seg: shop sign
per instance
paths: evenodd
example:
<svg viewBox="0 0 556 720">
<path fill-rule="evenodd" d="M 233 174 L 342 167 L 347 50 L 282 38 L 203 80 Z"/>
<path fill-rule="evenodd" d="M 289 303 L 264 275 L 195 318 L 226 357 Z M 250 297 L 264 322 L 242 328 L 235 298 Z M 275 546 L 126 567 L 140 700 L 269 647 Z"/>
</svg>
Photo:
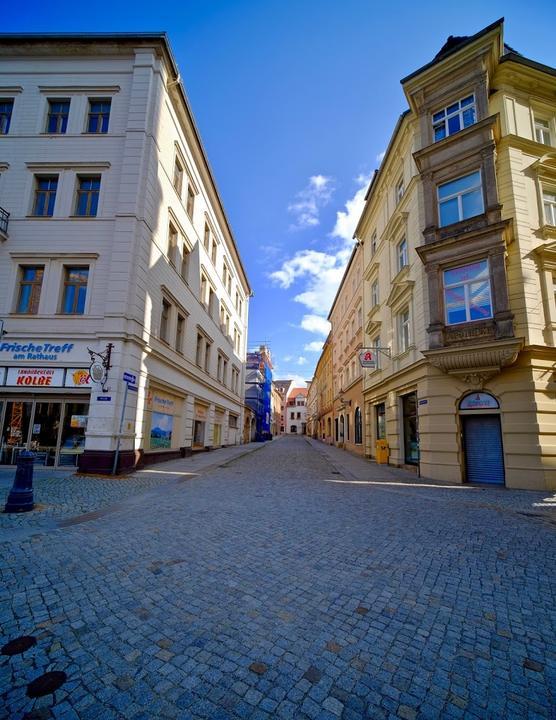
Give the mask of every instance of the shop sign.
<svg viewBox="0 0 556 720">
<path fill-rule="evenodd" d="M 0 368 L 0 385 L 4 385 L 5 381 L 6 373 L 6 368 Z"/>
<path fill-rule="evenodd" d="M 366 368 L 375 369 L 377 366 L 377 361 L 376 350 L 372 349 L 362 349 L 359 353 L 359 360 L 361 367 Z"/>
<path fill-rule="evenodd" d="M 482 392 L 477 393 L 473 393 L 466 396 L 462 399 L 459 406 L 460 410 L 472 410 L 495 409 L 499 409 L 499 403 L 492 395 Z"/>
<path fill-rule="evenodd" d="M 92 380 L 90 376 L 88 368 L 68 368 L 66 371 L 65 387 L 92 387 Z"/>
<path fill-rule="evenodd" d="M 147 397 L 147 409 L 155 412 L 159 412 L 169 414 L 174 414 L 175 400 L 170 397 L 153 390 L 149 390 Z"/>
<path fill-rule="evenodd" d="M 208 410 L 205 406 L 195 405 L 194 412 L 196 421 L 197 420 L 202 421 L 206 421 L 208 417 Z"/>
<path fill-rule="evenodd" d="M 75 343 L 69 343 L 57 344 L 38 340 L 40 341 L 26 341 L 21 343 L 13 342 L 0 342 L 0 353 L 6 353 L 9 359 L 14 360 L 55 361 L 72 353 L 75 347 Z"/>
<path fill-rule="evenodd" d="M 64 384 L 64 368 L 8 368 L 6 385 L 10 386 L 31 387 L 62 387 Z"/>
<path fill-rule="evenodd" d="M 84 415 L 72 415 L 70 421 L 70 428 L 79 428 L 86 429 L 88 416 Z"/>
</svg>

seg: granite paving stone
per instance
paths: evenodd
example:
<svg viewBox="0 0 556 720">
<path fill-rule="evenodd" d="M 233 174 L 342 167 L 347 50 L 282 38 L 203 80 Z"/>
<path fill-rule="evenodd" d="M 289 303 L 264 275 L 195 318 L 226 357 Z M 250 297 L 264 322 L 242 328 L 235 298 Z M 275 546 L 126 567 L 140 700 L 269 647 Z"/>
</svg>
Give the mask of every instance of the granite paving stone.
<svg viewBox="0 0 556 720">
<path fill-rule="evenodd" d="M 37 513 L 0 516 L 0 645 L 26 634 L 38 642 L 19 656 L 0 656 L 0 717 L 21 719 L 27 715 L 61 718 L 179 718 L 321 720 L 452 718 L 550 718 L 556 715 L 556 499 L 554 494 L 434 483 L 397 469 L 381 467 L 305 438 L 286 437 L 249 449 L 248 455 L 231 448 L 221 465 L 214 458 L 176 461 L 124 478 L 80 478 L 66 472 L 42 470 L 36 476 Z M 64 670 L 68 679 L 55 695 L 33 701 L 25 695 L 29 681 L 48 670 Z M 1 471 L 0 494 L 9 490 L 7 471 Z"/>
</svg>

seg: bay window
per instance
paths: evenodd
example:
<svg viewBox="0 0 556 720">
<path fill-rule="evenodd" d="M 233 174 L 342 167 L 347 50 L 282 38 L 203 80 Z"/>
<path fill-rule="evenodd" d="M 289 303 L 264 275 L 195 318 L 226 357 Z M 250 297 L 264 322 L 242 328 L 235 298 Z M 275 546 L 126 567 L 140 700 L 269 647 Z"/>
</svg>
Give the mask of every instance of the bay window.
<svg viewBox="0 0 556 720">
<path fill-rule="evenodd" d="M 439 219 L 441 228 L 446 226 L 483 213 L 484 209 L 481 176 L 480 170 L 438 186 Z"/>
<path fill-rule="evenodd" d="M 444 288 L 444 299 L 446 323 L 450 325 L 492 318 L 493 313 L 488 261 L 482 260 L 477 262 L 447 270 L 443 272 Z"/>
<path fill-rule="evenodd" d="M 460 100 L 433 114 L 432 120 L 434 137 L 434 143 L 475 123 L 476 121 L 476 113 L 475 96 L 472 94 Z"/>
</svg>

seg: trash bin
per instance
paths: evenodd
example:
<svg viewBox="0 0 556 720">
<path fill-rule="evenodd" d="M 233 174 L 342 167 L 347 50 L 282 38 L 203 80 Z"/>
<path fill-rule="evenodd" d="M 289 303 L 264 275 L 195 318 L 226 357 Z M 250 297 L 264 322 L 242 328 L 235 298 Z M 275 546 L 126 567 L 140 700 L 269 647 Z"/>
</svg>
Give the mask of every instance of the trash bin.
<svg viewBox="0 0 556 720">
<path fill-rule="evenodd" d="M 384 439 L 376 440 L 375 456 L 377 464 L 388 464 L 389 449 L 388 442 Z"/>
</svg>

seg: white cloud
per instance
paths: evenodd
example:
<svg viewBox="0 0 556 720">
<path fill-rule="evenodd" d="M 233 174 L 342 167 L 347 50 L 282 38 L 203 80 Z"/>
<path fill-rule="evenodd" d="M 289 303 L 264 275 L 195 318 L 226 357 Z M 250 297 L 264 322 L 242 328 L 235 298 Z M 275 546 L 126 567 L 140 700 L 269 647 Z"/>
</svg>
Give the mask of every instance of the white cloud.
<svg viewBox="0 0 556 720">
<path fill-rule="evenodd" d="M 276 377 L 275 379 L 292 380 L 291 388 L 307 388 L 307 380 L 301 376 L 295 373 L 291 374 L 286 374 L 282 373 L 282 377 L 280 378 Z"/>
<path fill-rule="evenodd" d="M 376 162 L 380 165 L 385 156 L 386 150 L 381 151 L 376 157 Z"/>
<path fill-rule="evenodd" d="M 313 341 L 304 345 L 304 351 L 309 352 L 319 352 L 322 350 L 324 343 L 321 341 Z"/>
<path fill-rule="evenodd" d="M 336 223 L 332 232 L 332 236 L 341 238 L 348 243 L 351 243 L 355 229 L 363 210 L 365 202 L 365 196 L 370 180 L 370 176 L 366 175 L 360 175 L 356 180 L 359 187 L 354 196 L 345 202 L 346 211 L 337 211 Z"/>
<path fill-rule="evenodd" d="M 301 323 L 301 328 L 309 332 L 325 336 L 327 336 L 330 331 L 330 323 L 322 316 L 311 314 L 303 316 Z"/>
<path fill-rule="evenodd" d="M 288 205 L 288 210 L 294 217 L 294 222 L 289 229 L 298 230 L 313 227 L 319 225 L 319 213 L 321 208 L 328 204 L 332 196 L 333 190 L 333 178 L 319 174 L 310 177 L 307 185 L 304 189 L 297 193 L 295 200 Z"/>
<path fill-rule="evenodd" d="M 307 360 L 305 357 L 301 356 L 299 356 L 296 361 L 296 364 L 301 366 L 307 364 Z"/>
<path fill-rule="evenodd" d="M 293 359 L 291 355 L 287 355 L 289 356 L 285 356 L 283 359 L 284 362 L 289 362 Z"/>
</svg>

